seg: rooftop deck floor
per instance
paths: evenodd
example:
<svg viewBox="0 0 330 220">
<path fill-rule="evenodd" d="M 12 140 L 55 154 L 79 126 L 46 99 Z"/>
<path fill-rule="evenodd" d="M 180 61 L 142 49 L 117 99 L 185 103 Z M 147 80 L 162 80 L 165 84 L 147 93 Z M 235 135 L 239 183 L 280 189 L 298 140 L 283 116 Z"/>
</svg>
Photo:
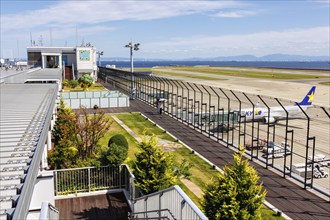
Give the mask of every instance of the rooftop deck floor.
<svg viewBox="0 0 330 220">
<path fill-rule="evenodd" d="M 118 220 L 128 219 L 128 215 L 129 209 L 124 194 L 120 192 L 121 193 L 113 193 L 97 195 L 86 196 L 78 197 L 63 199 L 58 199 L 55 201 L 55 205 L 58 209 L 60 214 L 59 219 L 77 219 L 100 220 L 104 219 Z"/>
</svg>

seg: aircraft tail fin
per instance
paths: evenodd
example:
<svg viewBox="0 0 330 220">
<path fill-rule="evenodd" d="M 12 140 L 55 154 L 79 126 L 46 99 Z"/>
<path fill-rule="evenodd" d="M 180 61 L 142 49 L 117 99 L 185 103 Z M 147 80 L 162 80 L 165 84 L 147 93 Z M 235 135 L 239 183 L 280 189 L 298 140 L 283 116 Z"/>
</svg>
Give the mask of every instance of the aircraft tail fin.
<svg viewBox="0 0 330 220">
<path fill-rule="evenodd" d="M 313 86 L 304 98 L 299 104 L 301 106 L 311 106 L 313 101 L 315 92 L 316 86 Z"/>
</svg>

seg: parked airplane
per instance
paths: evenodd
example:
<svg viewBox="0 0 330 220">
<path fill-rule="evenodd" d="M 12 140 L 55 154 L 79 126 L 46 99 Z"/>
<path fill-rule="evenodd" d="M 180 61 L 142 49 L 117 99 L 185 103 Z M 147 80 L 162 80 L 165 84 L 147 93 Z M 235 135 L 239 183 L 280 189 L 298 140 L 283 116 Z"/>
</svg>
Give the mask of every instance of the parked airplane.
<svg viewBox="0 0 330 220">
<path fill-rule="evenodd" d="M 254 108 L 254 111 L 252 108 L 246 109 L 242 109 L 241 112 L 241 116 L 245 116 L 247 121 L 252 120 L 258 121 L 260 120 L 266 123 L 275 123 L 279 120 L 284 120 L 287 116 L 289 119 L 298 118 L 296 117 L 292 117 L 302 112 L 301 110 L 302 108 L 304 112 L 308 107 L 311 107 L 312 105 L 313 100 L 315 92 L 316 86 L 313 86 L 304 98 L 299 104 L 299 106 L 298 105 L 288 106 L 284 106 L 285 110 L 280 106 L 272 107 L 269 108 L 269 114 L 268 112 L 268 108 L 264 107 L 260 107 L 258 106 Z M 301 109 L 299 108 L 300 105 Z"/>
</svg>

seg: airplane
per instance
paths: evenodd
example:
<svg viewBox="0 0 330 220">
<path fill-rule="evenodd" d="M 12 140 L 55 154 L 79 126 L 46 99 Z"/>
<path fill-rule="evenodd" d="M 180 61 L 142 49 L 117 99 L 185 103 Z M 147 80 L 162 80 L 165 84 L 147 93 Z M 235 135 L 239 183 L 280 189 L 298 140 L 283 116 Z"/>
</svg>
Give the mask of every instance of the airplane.
<svg viewBox="0 0 330 220">
<path fill-rule="evenodd" d="M 254 111 L 252 108 L 246 109 L 242 109 L 241 112 L 241 116 L 245 116 L 247 121 L 252 121 L 250 120 L 258 121 L 262 121 L 265 123 L 275 123 L 279 120 L 285 120 L 288 116 L 288 119 L 300 118 L 302 117 L 292 117 L 302 113 L 301 108 L 304 111 L 308 108 L 312 106 L 312 104 L 314 97 L 316 86 L 313 86 L 304 98 L 299 104 L 299 106 L 298 105 L 288 106 L 284 106 L 285 110 L 280 106 L 272 107 L 269 108 L 269 117 L 268 114 L 268 108 L 264 107 L 260 107 L 258 104 L 254 109 Z M 301 109 L 299 108 L 300 105 Z M 286 109 L 287 113 L 285 111 Z"/>
</svg>

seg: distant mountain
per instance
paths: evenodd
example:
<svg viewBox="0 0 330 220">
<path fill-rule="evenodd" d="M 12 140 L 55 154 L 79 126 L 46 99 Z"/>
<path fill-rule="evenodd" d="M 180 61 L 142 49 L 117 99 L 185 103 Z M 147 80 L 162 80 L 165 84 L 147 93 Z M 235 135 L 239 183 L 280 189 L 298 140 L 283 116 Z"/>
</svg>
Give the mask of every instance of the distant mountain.
<svg viewBox="0 0 330 220">
<path fill-rule="evenodd" d="M 130 60 L 130 58 L 128 57 L 102 57 L 101 60 L 104 61 L 114 61 L 129 62 Z M 148 61 L 167 61 L 171 59 L 158 59 L 154 58 L 156 59 L 148 58 L 150 59 L 142 58 L 134 58 L 134 61 L 141 61 L 139 62 Z"/>
<path fill-rule="evenodd" d="M 203 58 L 197 57 L 182 59 L 156 59 L 134 58 L 134 61 L 188 61 L 252 61 L 262 61 L 286 62 L 295 61 L 301 62 L 320 61 L 330 62 L 330 57 L 328 56 L 309 56 L 299 55 L 277 54 L 269 54 L 271 55 L 267 55 L 259 57 L 252 55 L 229 56 L 224 56 L 209 58 Z M 128 58 L 118 57 L 113 57 L 109 58 L 102 58 L 102 60 L 111 61 L 118 61 L 129 62 L 130 60 L 128 56 Z"/>
<path fill-rule="evenodd" d="M 329 61 L 330 57 L 326 56 L 309 56 L 297 55 L 277 54 L 272 54 L 264 56 L 258 57 L 252 55 L 230 56 L 224 57 L 219 57 L 211 58 L 208 60 L 213 61 L 303 61 Z M 192 59 L 197 60 L 197 57 Z"/>
</svg>

